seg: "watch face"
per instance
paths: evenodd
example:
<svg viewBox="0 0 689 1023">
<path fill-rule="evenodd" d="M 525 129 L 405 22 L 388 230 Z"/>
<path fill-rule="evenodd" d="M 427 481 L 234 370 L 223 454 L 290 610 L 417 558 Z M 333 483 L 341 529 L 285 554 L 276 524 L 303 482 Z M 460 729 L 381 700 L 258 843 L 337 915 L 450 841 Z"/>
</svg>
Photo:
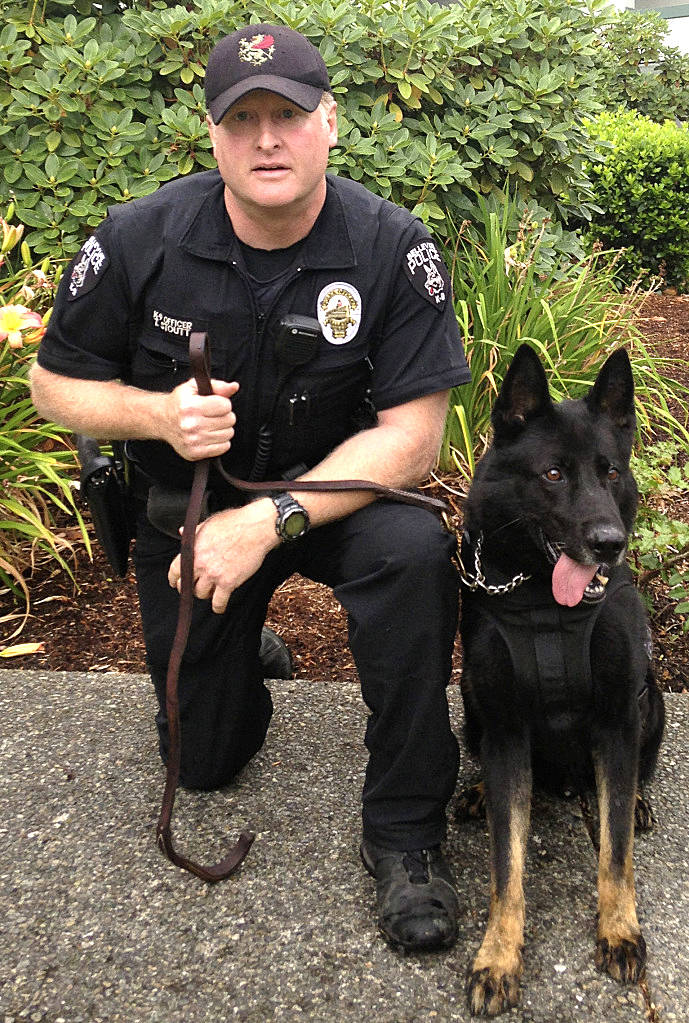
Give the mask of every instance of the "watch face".
<svg viewBox="0 0 689 1023">
<path fill-rule="evenodd" d="M 287 537 L 292 538 L 297 538 L 305 531 L 306 523 L 306 517 L 302 511 L 295 510 L 287 515 L 282 524 L 282 530 Z"/>
</svg>

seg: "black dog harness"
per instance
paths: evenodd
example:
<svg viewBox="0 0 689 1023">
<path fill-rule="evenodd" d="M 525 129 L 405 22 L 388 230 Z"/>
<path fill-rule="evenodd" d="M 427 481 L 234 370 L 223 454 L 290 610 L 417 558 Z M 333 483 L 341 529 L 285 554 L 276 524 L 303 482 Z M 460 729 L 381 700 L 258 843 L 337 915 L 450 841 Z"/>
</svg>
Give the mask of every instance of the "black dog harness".
<svg viewBox="0 0 689 1023">
<path fill-rule="evenodd" d="M 595 596 L 587 596 L 575 607 L 561 606 L 553 597 L 550 580 L 521 574 L 509 581 L 488 565 L 489 585 L 486 580 L 476 555 L 476 546 L 465 531 L 461 549 L 462 566 L 477 565 L 477 574 L 468 578 L 465 570 L 462 574 L 462 598 L 474 601 L 499 632 L 508 649 L 517 681 L 526 701 L 538 708 L 541 720 L 555 724 L 572 715 L 580 714 L 591 702 L 593 692 L 590 649 L 593 628 L 606 600 L 623 588 L 634 585 L 630 569 L 624 564 L 612 569 L 606 585 L 594 588 Z M 646 694 L 647 685 L 645 681 L 639 700 Z"/>
</svg>

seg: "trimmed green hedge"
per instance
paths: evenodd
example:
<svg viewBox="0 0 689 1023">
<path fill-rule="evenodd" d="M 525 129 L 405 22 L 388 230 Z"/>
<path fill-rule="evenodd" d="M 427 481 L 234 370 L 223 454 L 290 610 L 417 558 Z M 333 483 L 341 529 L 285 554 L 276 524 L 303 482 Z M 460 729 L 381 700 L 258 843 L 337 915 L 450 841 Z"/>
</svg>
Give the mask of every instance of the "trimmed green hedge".
<svg viewBox="0 0 689 1023">
<path fill-rule="evenodd" d="M 249 20 L 287 23 L 317 43 L 329 68 L 339 105 L 340 143 L 332 155 L 331 166 L 417 212 L 440 232 L 447 213 L 460 219 L 475 210 L 477 195 L 518 194 L 565 224 L 571 215 L 588 217 L 591 195 L 583 164 L 594 155 L 582 120 L 598 111 L 595 30 L 601 19 L 599 0 L 569 4 L 562 0 L 471 0 L 445 7 L 425 0 L 372 0 L 355 3 L 332 0 L 192 0 L 183 7 L 154 2 L 132 2 L 119 14 L 115 5 L 45 0 L 41 3 L 4 3 L 5 26 L 0 35 L 0 204 L 15 198 L 18 217 L 31 228 L 30 243 L 36 253 L 73 254 L 87 229 L 99 222 L 109 204 L 148 194 L 169 178 L 213 165 L 204 117 L 203 78 L 207 55 L 218 37 Z M 557 247 L 572 251 L 576 241 L 553 226 Z"/>
<path fill-rule="evenodd" d="M 671 122 L 658 124 L 633 112 L 601 115 L 591 126 L 593 134 L 600 141 L 603 162 L 592 165 L 591 170 L 596 202 L 602 212 L 594 214 L 588 240 L 601 243 L 607 249 L 625 248 L 619 265 L 624 279 L 630 282 L 644 269 L 663 277 L 667 283 L 685 290 L 689 282 L 689 128 Z"/>
</svg>

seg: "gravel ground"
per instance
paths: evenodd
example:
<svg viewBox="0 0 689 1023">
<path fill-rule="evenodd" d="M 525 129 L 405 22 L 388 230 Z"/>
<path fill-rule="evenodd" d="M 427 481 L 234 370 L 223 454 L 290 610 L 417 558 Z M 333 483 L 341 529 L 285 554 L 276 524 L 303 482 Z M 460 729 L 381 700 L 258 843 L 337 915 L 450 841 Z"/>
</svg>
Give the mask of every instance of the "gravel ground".
<svg viewBox="0 0 689 1023">
<path fill-rule="evenodd" d="M 485 924 L 488 894 L 487 838 L 484 824 L 451 822 L 448 852 L 456 870 L 462 907 L 459 944 L 444 954 L 406 956 L 391 950 L 376 931 L 373 883 L 358 862 L 359 798 L 363 775 L 365 709 L 354 687 L 304 681 L 272 683 L 276 712 L 267 744 L 235 784 L 218 793 L 180 793 L 173 825 L 178 849 L 206 861 L 219 857 L 241 827 L 252 825 L 258 838 L 238 875 L 211 887 L 172 866 L 156 851 L 154 835 L 163 781 L 152 720 L 153 702 L 149 681 L 143 675 L 49 673 L 6 670 L 1 673 L 0 904 L 0 1023 L 28 1020 L 55 1023 L 193 1023 L 287 1020 L 399 1023 L 469 1020 L 463 993 L 464 976 Z M 528 1023 L 638 1023 L 688 1020 L 689 922 L 688 858 L 689 838 L 689 704 L 685 696 L 671 696 L 667 744 L 652 795 L 659 823 L 655 833 L 638 839 L 636 856 L 640 915 L 650 950 L 647 990 L 620 987 L 593 967 L 596 858 L 577 802 L 535 800 L 528 863 L 526 964 L 522 1005 L 503 1018 Z M 454 721 L 460 726 L 459 692 L 449 691 Z M 468 781 L 475 767 L 465 758 L 462 775 Z"/>
</svg>

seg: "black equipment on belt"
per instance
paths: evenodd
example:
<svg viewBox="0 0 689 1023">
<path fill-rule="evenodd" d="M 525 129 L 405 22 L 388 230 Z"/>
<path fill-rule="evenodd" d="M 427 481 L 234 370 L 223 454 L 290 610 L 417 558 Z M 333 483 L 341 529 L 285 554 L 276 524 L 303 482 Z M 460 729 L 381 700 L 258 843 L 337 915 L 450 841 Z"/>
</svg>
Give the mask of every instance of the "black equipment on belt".
<svg viewBox="0 0 689 1023">
<path fill-rule="evenodd" d="M 113 456 L 103 454 L 97 441 L 82 435 L 76 435 L 75 439 L 81 467 L 80 482 L 80 491 L 87 503 L 90 511 L 96 536 L 116 574 L 122 578 L 126 577 L 130 542 L 134 534 L 134 520 L 125 468 L 124 454 L 121 445 L 113 444 Z"/>
</svg>

